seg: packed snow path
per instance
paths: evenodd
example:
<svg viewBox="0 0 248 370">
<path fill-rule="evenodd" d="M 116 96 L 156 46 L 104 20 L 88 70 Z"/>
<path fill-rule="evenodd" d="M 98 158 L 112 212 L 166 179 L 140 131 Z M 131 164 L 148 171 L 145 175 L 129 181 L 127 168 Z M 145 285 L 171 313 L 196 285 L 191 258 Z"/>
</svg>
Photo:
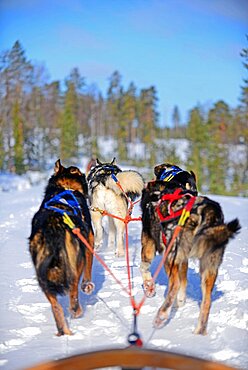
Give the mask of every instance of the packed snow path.
<svg viewBox="0 0 248 370">
<path fill-rule="evenodd" d="M 64 308 L 74 336 L 55 337 L 56 329 L 50 306 L 38 285 L 28 251 L 28 237 L 30 232 L 31 220 L 42 199 L 45 184 L 27 189 L 1 193 L 0 230 L 1 293 L 0 314 L 1 319 L 0 326 L 0 368 L 13 370 L 25 368 L 34 364 L 71 355 L 77 353 L 109 348 L 126 347 L 128 335 L 132 328 L 132 310 L 128 296 L 95 259 L 93 267 L 93 280 L 96 286 L 94 293 L 89 297 L 80 292 L 80 300 L 84 310 L 84 317 L 72 321 L 68 315 L 68 298 L 64 297 L 60 300 Z M 227 221 L 239 216 L 242 229 L 239 235 L 228 244 L 213 293 L 213 300 L 209 320 L 207 336 L 196 336 L 192 332 L 197 322 L 201 297 L 200 282 L 197 262 L 191 261 L 188 274 L 187 302 L 183 308 L 172 310 L 172 318 L 166 326 L 159 330 L 153 330 L 152 323 L 155 315 L 162 302 L 167 284 L 167 280 L 164 271 L 160 272 L 157 282 L 157 293 L 155 297 L 146 300 L 138 319 L 138 328 L 146 347 L 168 350 L 220 362 L 243 369 L 248 368 L 248 252 L 248 199 L 227 197 L 212 197 L 221 203 Z M 139 269 L 140 257 L 140 222 L 130 222 L 129 227 L 129 242 L 134 291 L 138 300 L 143 296 Z M 100 252 L 101 256 L 121 281 L 127 285 L 127 276 L 125 258 L 114 258 L 114 250 L 107 250 L 105 246 Z M 154 272 L 160 258 L 159 255 L 151 266 Z M 135 216 L 139 215 L 139 205 L 135 209 Z"/>
</svg>

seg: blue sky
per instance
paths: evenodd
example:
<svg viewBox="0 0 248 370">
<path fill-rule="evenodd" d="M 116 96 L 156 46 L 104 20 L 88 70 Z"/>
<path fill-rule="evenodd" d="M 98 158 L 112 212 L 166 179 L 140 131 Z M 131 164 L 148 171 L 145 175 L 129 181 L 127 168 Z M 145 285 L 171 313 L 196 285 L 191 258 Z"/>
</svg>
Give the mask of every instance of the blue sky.
<svg viewBox="0 0 248 370">
<path fill-rule="evenodd" d="M 240 55 L 241 48 L 247 47 L 246 34 L 248 34 L 248 0 L 242 0 L 34 0 L 0 0 L 0 51 L 10 49 L 18 38 L 26 52 L 28 59 L 44 63 L 52 80 L 65 78 L 73 67 L 78 67 L 88 84 L 95 83 L 104 95 L 111 75 L 116 69 L 121 73 L 123 85 L 126 89 L 132 80 L 139 89 L 153 85 L 157 88 L 159 101 L 160 121 L 161 125 L 170 123 L 173 107 L 177 105 L 181 114 L 181 120 L 185 121 L 188 111 L 198 104 L 208 107 L 221 98 L 233 108 L 239 104 L 240 89 L 245 73 Z"/>
</svg>

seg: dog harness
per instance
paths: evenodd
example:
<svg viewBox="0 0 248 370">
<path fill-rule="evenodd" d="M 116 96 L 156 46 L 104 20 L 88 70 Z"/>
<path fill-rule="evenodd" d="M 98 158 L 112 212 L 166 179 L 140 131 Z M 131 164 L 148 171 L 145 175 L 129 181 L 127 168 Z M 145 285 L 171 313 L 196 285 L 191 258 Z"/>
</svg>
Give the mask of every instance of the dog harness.
<svg viewBox="0 0 248 370">
<path fill-rule="evenodd" d="M 197 197 L 188 192 L 184 193 L 182 189 L 178 187 L 173 194 L 164 194 L 160 199 L 156 207 L 156 211 L 160 220 L 160 221 L 162 228 L 164 224 L 171 222 L 175 222 L 175 220 L 179 218 L 178 225 L 183 227 L 186 221 L 189 217 L 196 198 Z M 191 197 L 188 199 L 190 200 L 186 200 L 186 204 L 181 208 L 178 210 L 174 212 L 171 208 L 172 207 L 172 203 L 177 201 L 187 196 Z M 161 206 L 164 201 L 168 201 L 168 215 L 164 216 L 161 210 Z M 163 229 L 162 234 L 162 239 L 166 247 L 167 242 L 165 234 Z"/>
<path fill-rule="evenodd" d="M 175 166 L 173 166 L 168 169 L 165 169 L 160 176 L 159 180 L 165 181 L 167 182 L 171 181 L 174 177 L 176 175 L 182 172 L 186 172 L 185 171 Z"/>
<path fill-rule="evenodd" d="M 71 190 L 66 190 L 59 193 L 54 196 L 44 204 L 44 208 L 47 209 L 55 211 L 64 215 L 65 214 L 72 216 L 82 217 L 82 213 L 80 205 L 77 199 Z M 63 205 L 67 208 L 60 208 L 59 205 Z"/>
</svg>

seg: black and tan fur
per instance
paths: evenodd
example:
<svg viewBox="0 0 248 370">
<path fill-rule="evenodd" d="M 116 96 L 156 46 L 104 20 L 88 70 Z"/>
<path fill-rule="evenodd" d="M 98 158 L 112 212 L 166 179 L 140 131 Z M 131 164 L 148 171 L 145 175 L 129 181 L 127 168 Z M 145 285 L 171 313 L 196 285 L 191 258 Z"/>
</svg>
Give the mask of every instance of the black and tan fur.
<svg viewBox="0 0 248 370">
<path fill-rule="evenodd" d="M 80 228 L 82 234 L 93 248 L 94 243 L 94 239 L 90 215 L 87 205 L 86 198 L 88 190 L 86 179 L 84 174 L 76 167 L 72 166 L 67 168 L 62 166 L 59 159 L 55 164 L 54 173 L 49 180 L 45 191 L 45 195 L 39 210 L 33 217 L 31 234 L 29 240 L 29 248 L 36 272 L 39 284 L 51 305 L 58 331 L 57 335 L 72 334 L 65 319 L 62 306 L 58 303 L 57 296 L 62 295 L 69 294 L 70 304 L 70 313 L 74 319 L 82 315 L 82 309 L 79 302 L 78 295 L 78 287 L 82 273 L 83 277 L 81 288 L 86 294 L 90 294 L 94 290 L 94 285 L 91 281 L 92 262 L 93 256 L 85 246 L 72 232 L 63 220 L 63 214 L 45 207 L 46 203 L 56 195 L 61 193 L 65 190 L 70 190 L 74 195 L 79 205 L 81 210 L 78 214 L 69 215 L 75 225 Z M 56 205 L 57 209 L 62 209 L 67 212 L 71 210 L 65 202 Z"/>
<path fill-rule="evenodd" d="M 168 291 L 164 302 L 159 309 L 154 322 L 155 327 L 162 327 L 169 318 L 172 307 L 176 299 L 178 307 L 185 303 L 186 295 L 188 261 L 191 257 L 199 259 L 200 265 L 201 284 L 202 292 L 202 300 L 198 322 L 195 332 L 197 334 L 206 334 L 208 319 L 211 303 L 211 294 L 225 250 L 227 244 L 230 238 L 234 237 L 240 228 L 238 218 L 225 224 L 222 209 L 218 203 L 204 196 L 197 196 L 195 181 L 195 176 L 191 173 L 186 174 L 183 180 L 183 172 L 177 186 L 176 175 L 172 182 L 165 182 L 158 180 L 153 181 L 148 184 L 142 195 L 142 237 L 141 268 L 146 295 L 152 297 L 155 293 L 155 287 L 152 280 L 149 268 L 157 252 L 160 253 L 164 250 L 165 246 L 162 239 L 162 231 L 165 235 L 167 240 L 167 246 L 177 225 L 178 218 L 165 223 L 161 223 L 156 210 L 156 207 L 163 194 L 173 193 L 175 189 L 180 187 L 185 195 L 182 199 L 176 201 L 170 205 L 170 209 L 174 211 L 184 207 L 187 203 L 191 194 L 196 197 L 190 216 L 187 220 L 179 238 L 177 238 L 165 262 L 165 270 L 168 276 Z M 160 204 L 160 210 L 165 217 L 169 214 L 169 202 L 165 201 Z M 155 175 L 157 175 L 156 170 L 155 166 Z"/>
</svg>

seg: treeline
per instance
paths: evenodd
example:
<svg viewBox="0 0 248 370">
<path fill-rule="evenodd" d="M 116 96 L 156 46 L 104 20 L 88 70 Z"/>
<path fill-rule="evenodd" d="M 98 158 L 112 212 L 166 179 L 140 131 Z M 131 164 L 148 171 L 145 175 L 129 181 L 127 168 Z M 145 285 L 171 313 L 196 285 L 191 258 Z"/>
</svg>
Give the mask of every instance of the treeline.
<svg viewBox="0 0 248 370">
<path fill-rule="evenodd" d="M 240 105 L 233 110 L 223 101 L 217 101 L 211 109 L 198 106 L 191 109 L 187 123 L 181 123 L 179 108 L 175 107 L 172 115 L 173 127 L 159 127 L 158 122 L 159 115 L 157 106 L 158 100 L 155 86 L 138 89 L 132 81 L 126 90 L 123 86 L 121 75 L 117 70 L 110 76 L 108 88 L 104 97 L 96 85 L 88 85 L 76 67 L 64 81 L 49 81 L 47 72 L 44 66 L 29 61 L 20 42 L 16 41 L 12 48 L 0 54 L 0 170 L 22 174 L 28 169 L 45 169 L 51 161 L 59 157 L 66 163 L 78 163 L 83 156 L 98 156 L 104 160 L 104 148 L 99 146 L 99 138 L 106 140 L 111 138 L 113 143 L 113 151 L 120 162 L 153 167 L 156 162 L 171 161 L 192 169 L 197 173 L 199 189 L 216 193 L 222 193 L 247 195 L 248 171 L 248 80 L 242 81 Z M 185 159 L 180 154 L 180 139 L 187 139 L 188 146 Z M 246 73 L 248 69 L 248 49 L 244 49 L 241 53 Z M 137 149 L 140 145 L 143 149 L 138 154 Z"/>
</svg>

